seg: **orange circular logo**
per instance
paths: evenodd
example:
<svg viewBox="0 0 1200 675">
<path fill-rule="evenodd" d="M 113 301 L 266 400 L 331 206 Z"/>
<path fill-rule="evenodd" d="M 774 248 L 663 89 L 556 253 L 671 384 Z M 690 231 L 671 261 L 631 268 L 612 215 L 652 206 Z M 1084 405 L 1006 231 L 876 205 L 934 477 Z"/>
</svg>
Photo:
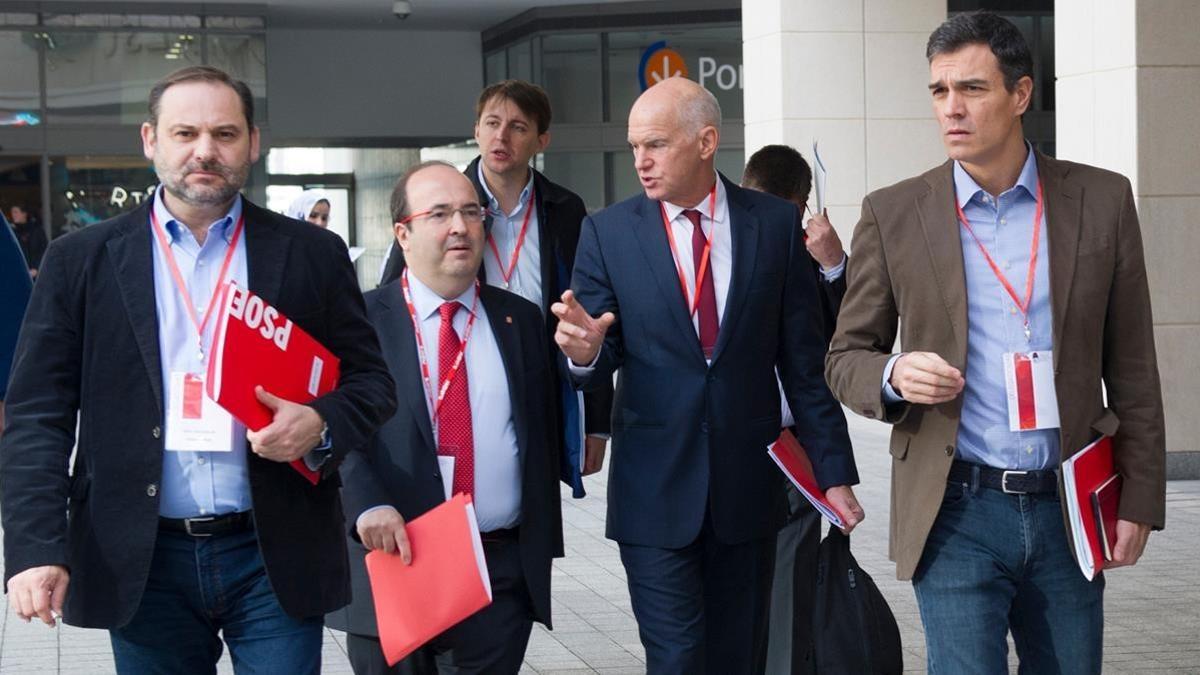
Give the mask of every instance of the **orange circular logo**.
<svg viewBox="0 0 1200 675">
<path fill-rule="evenodd" d="M 644 51 L 641 60 L 639 74 L 639 82 L 643 91 L 656 84 L 671 77 L 688 77 L 688 70 L 683 57 L 676 51 L 668 46 L 664 40 L 653 44 Z"/>
</svg>

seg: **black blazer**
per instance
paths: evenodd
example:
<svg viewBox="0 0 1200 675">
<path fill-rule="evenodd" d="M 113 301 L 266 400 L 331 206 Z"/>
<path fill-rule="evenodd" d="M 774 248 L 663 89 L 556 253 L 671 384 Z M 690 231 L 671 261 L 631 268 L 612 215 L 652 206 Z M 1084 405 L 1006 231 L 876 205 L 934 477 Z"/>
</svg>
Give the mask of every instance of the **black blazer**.
<svg viewBox="0 0 1200 675">
<path fill-rule="evenodd" d="M 153 236 L 148 226 L 150 201 L 134 211 L 60 238 L 51 244 L 33 293 L 19 342 L 8 401 L 8 426 L 0 445 L 0 497 L 4 534 L 5 579 L 34 565 L 66 565 L 72 573 L 64 613 L 68 624 L 111 629 L 128 623 L 140 602 L 155 548 L 163 456 L 164 408 L 152 262 Z M 249 287 L 332 350 L 342 360 L 338 389 L 311 404 L 329 424 L 334 456 L 323 468 L 323 479 L 314 487 L 287 465 L 248 455 L 249 479 L 259 545 L 270 582 L 284 610 L 296 617 L 317 616 L 348 603 L 350 587 L 336 467 L 349 452 L 358 449 L 395 408 L 394 389 L 364 308 L 344 244 L 330 232 L 269 212 L 243 200 Z M 75 441 L 78 412 L 78 447 L 70 476 L 66 470 Z"/>
<path fill-rule="evenodd" d="M 540 233 L 539 239 L 543 308 L 549 357 L 557 362 L 558 350 L 553 338 L 559 320 L 550 311 L 550 306 L 569 288 L 582 221 L 588 213 L 580 196 L 552 182 L 539 172 L 533 169 Z M 600 383 L 584 395 L 585 432 L 589 434 L 611 434 L 613 390 L 611 379 L 606 383 Z M 404 256 L 394 240 L 382 277 L 381 286 L 397 279 L 404 266 Z M 464 172 L 475 187 L 481 203 L 488 204 L 487 194 L 480 183 L 478 165 L 481 159 L 477 156 Z M 563 426 L 562 396 L 555 396 L 553 400 L 558 415 L 560 434 L 559 446 L 565 445 L 560 435 L 565 432 Z M 485 280 L 485 269 L 481 264 L 480 279 Z M 490 216 L 485 222 L 485 227 L 490 228 L 491 222 Z M 576 490 L 577 496 L 582 496 L 581 491 Z"/>
<path fill-rule="evenodd" d="M 390 504 L 409 522 L 444 501 L 444 490 L 422 381 L 413 327 L 398 280 L 366 293 L 368 318 L 376 326 L 389 369 L 394 376 L 398 410 L 383 426 L 364 454 L 353 453 L 341 466 L 343 500 L 353 576 L 353 603 L 327 617 L 329 626 L 360 635 L 377 635 L 375 613 L 364 561 L 366 551 L 357 538 L 355 521 L 369 507 Z M 555 416 L 548 414 L 555 387 L 539 311 L 535 305 L 508 291 L 482 285 L 481 300 L 498 345 L 505 368 L 523 472 L 519 547 L 535 619 L 550 627 L 550 578 L 552 558 L 563 556 L 561 510 L 557 476 L 560 447 L 552 441 L 557 437 Z"/>
<path fill-rule="evenodd" d="M 717 537 L 728 544 L 773 535 L 785 521 L 786 505 L 778 470 L 765 451 L 780 430 L 780 405 L 775 373 L 778 367 L 802 444 L 808 449 L 822 487 L 858 482 L 843 412 L 828 390 L 822 375 L 826 345 L 812 262 L 803 244 L 796 206 L 775 197 L 738 187 L 726 180 L 733 256 L 730 288 L 711 365 L 707 365 L 683 298 L 657 202 L 640 195 L 584 219 L 572 285 L 582 305 L 594 316 L 610 310 L 616 315 L 593 373 L 578 380 L 581 387 L 605 381 L 620 369 L 613 419 L 613 450 L 609 481 L 608 536 L 622 543 L 670 548 L 682 547 L 695 539 L 708 509 Z"/>
</svg>

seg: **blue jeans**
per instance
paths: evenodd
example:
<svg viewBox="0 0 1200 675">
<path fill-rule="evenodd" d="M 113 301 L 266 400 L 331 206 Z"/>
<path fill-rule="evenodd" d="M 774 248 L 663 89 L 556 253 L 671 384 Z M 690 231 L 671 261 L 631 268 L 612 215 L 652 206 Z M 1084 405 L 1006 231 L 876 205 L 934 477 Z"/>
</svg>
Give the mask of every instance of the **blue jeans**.
<svg viewBox="0 0 1200 675">
<path fill-rule="evenodd" d="M 926 638 L 928 673 L 977 674 L 1007 674 L 1007 634 L 1011 629 L 1022 674 L 1101 673 L 1103 622 L 1103 575 L 1089 583 L 1075 564 L 1067 539 L 1058 495 L 1013 495 L 964 483 L 950 483 L 913 579 Z"/>
<path fill-rule="evenodd" d="M 239 675 L 296 675 L 320 673 L 323 617 L 296 619 L 283 612 L 267 579 L 254 530 L 244 532 L 210 537 L 194 537 L 181 533 L 159 531 L 149 577 L 140 605 L 131 622 L 110 632 L 116 669 L 119 673 L 181 675 L 214 673 L 222 651 L 221 633 L 229 649 L 235 672 Z"/>
</svg>

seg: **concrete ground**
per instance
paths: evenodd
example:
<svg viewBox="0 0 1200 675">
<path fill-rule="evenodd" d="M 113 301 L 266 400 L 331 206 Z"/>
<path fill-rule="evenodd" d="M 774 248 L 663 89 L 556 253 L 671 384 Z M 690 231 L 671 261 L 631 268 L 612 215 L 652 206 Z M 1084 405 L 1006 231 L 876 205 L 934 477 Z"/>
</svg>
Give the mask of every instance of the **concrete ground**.
<svg viewBox="0 0 1200 675">
<path fill-rule="evenodd" d="M 1109 573 L 1106 594 L 1105 673 L 1200 673 L 1200 489 L 1200 480 L 1168 483 L 1168 529 L 1151 537 L 1147 551 L 1138 566 Z M 573 501 L 565 491 L 563 502 L 567 556 L 555 563 L 553 583 L 554 632 L 535 627 L 522 673 L 568 674 L 575 673 L 644 673 L 644 658 L 616 545 L 604 538 L 605 477 L 588 478 L 589 498 Z M 856 490 L 869 516 L 854 534 L 854 552 L 862 567 L 873 576 L 890 603 L 900 625 L 907 672 L 924 673 L 924 638 L 910 584 L 894 580 L 894 567 L 887 559 L 889 461 L 886 449 L 886 426 L 850 415 L 850 423 L 863 484 Z M 63 626 L 57 629 L 22 623 L 6 605 L 0 623 L 0 675 L 113 673 L 110 645 L 106 632 Z M 350 673 L 341 632 L 326 630 L 324 673 Z M 220 673 L 233 673 L 227 654 L 219 668 Z M 1015 656 L 1009 660 L 1015 672 Z"/>
</svg>

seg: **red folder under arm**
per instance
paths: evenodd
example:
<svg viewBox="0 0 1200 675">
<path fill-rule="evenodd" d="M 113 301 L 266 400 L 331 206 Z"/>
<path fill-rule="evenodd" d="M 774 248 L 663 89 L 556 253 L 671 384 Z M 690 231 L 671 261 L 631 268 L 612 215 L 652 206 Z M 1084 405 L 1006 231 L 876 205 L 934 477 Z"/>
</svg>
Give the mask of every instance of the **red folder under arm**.
<svg viewBox="0 0 1200 675">
<path fill-rule="evenodd" d="M 207 395 L 252 431 L 257 431 L 273 422 L 272 411 L 256 399 L 255 386 L 261 386 L 271 394 L 292 402 L 305 404 L 333 390 L 339 378 L 339 359 L 276 309 L 249 291 L 230 282 L 224 289 L 211 349 L 206 383 Z M 319 481 L 319 473 L 308 468 L 302 458 L 291 462 L 291 466 L 314 485 Z"/>
</svg>

